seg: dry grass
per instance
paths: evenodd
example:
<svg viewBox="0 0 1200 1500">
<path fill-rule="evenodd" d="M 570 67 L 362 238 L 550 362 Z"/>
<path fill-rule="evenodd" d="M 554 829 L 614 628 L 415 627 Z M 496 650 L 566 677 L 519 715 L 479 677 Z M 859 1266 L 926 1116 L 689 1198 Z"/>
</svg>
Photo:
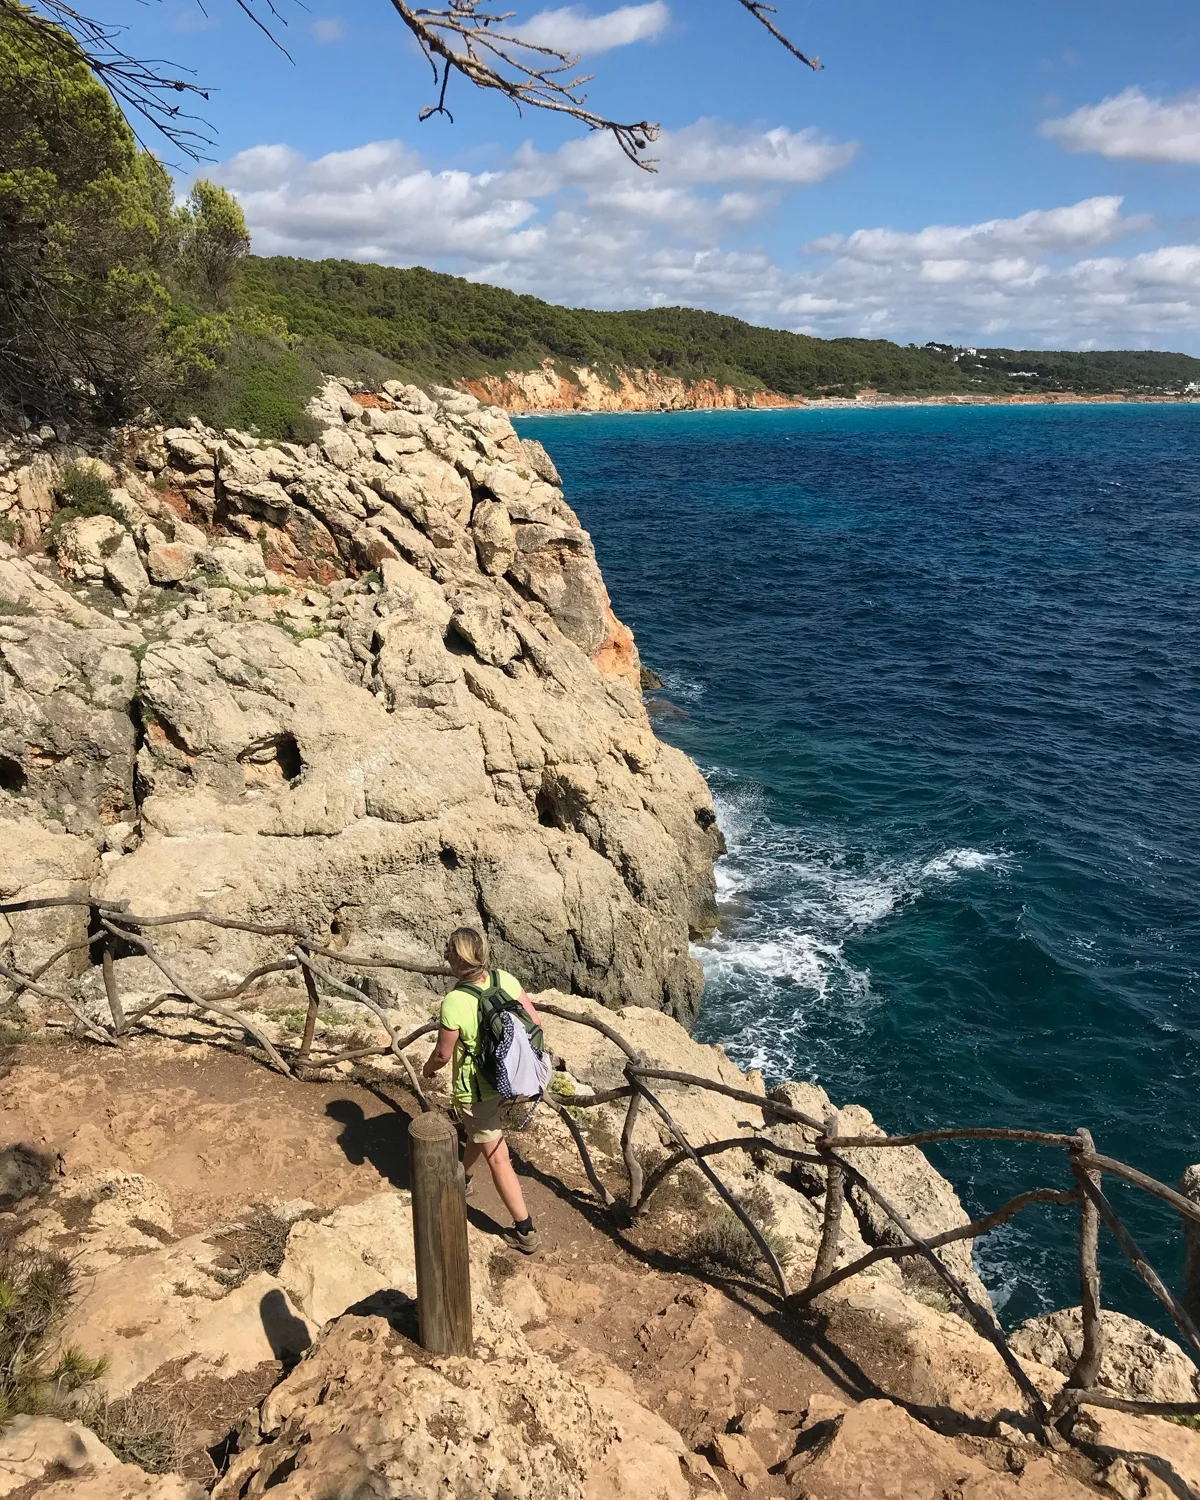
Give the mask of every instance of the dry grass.
<svg viewBox="0 0 1200 1500">
<path fill-rule="evenodd" d="M 217 1264 L 216 1279 L 229 1288 L 240 1287 L 253 1276 L 261 1272 L 277 1274 L 283 1264 L 291 1223 L 266 1205 L 257 1204 L 236 1228 L 230 1230 L 217 1241 L 221 1249 Z"/>
<path fill-rule="evenodd" d="M 100 1401 L 86 1407 L 79 1416 L 120 1460 L 137 1465 L 151 1474 L 163 1474 L 178 1468 L 185 1448 L 186 1420 L 182 1411 L 160 1396 L 136 1390 L 127 1397 L 114 1401 Z"/>
<path fill-rule="evenodd" d="M 23 1202 L 39 1195 L 48 1187 L 54 1176 L 54 1160 L 47 1155 L 24 1142 L 0 1149 L 0 1211 L 11 1210 Z"/>
<path fill-rule="evenodd" d="M 70 1264 L 61 1257 L 17 1246 L 11 1238 L 0 1244 L 0 1423 L 17 1414 L 57 1414 L 66 1410 L 69 1397 L 103 1373 L 104 1361 L 91 1359 L 75 1347 L 59 1348 L 57 1340 L 75 1291 L 75 1278 Z"/>
<path fill-rule="evenodd" d="M 489 1260 L 489 1275 L 494 1287 L 517 1274 L 517 1270 L 512 1257 L 498 1250 L 493 1252 Z"/>
<path fill-rule="evenodd" d="M 655 1191 L 647 1210 L 673 1211 L 699 1215 L 709 1212 L 711 1206 L 705 1181 L 689 1162 L 681 1162 Z M 653 1172 L 672 1154 L 663 1149 L 640 1148 L 636 1152 L 647 1183 Z"/>
<path fill-rule="evenodd" d="M 947 1294 L 936 1287 L 919 1282 L 906 1280 L 904 1286 L 905 1295 L 937 1311 L 944 1313 L 963 1312 L 961 1305 L 951 1299 Z"/>
<path fill-rule="evenodd" d="M 722 1204 L 707 1218 L 685 1247 L 685 1257 L 712 1270 L 729 1272 L 748 1277 L 761 1278 L 766 1267 L 761 1252 L 748 1231 L 732 1210 Z M 786 1268 L 794 1254 L 792 1243 L 777 1233 L 777 1218 L 772 1200 L 764 1187 L 756 1186 L 737 1198 L 740 1204 L 754 1221 L 782 1266 Z"/>
<path fill-rule="evenodd" d="M 590 1108 L 581 1108 L 573 1111 L 574 1117 L 579 1125 L 588 1144 L 596 1154 L 611 1158 L 620 1158 L 621 1153 L 620 1138 L 609 1119 L 604 1105 Z"/>
</svg>

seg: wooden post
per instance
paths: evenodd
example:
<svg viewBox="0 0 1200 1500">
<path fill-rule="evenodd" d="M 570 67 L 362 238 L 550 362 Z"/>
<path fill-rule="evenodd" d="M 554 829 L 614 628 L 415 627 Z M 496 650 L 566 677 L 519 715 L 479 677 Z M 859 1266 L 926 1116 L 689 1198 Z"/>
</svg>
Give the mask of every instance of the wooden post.
<svg viewBox="0 0 1200 1500">
<path fill-rule="evenodd" d="M 410 1159 L 420 1342 L 430 1353 L 468 1355 L 473 1353 L 472 1313 L 464 1177 L 459 1163 L 457 1133 L 447 1115 L 432 1111 L 416 1117 L 409 1125 Z"/>
<path fill-rule="evenodd" d="M 115 977 L 113 947 L 113 941 L 110 937 L 105 940 L 102 951 L 102 976 L 108 1002 L 113 1021 L 115 1035 L 120 1036 L 127 1030 L 127 1024 Z"/>
<path fill-rule="evenodd" d="M 832 1273 L 836 1266 L 845 1193 L 843 1172 L 840 1162 L 830 1153 L 827 1159 L 827 1178 L 822 1235 L 810 1285 L 816 1284 Z M 836 1111 L 830 1113 L 825 1122 L 825 1137 L 832 1141 L 838 1134 L 838 1116 Z"/>
<path fill-rule="evenodd" d="M 308 1006 L 299 1053 L 300 1059 L 305 1059 L 309 1056 L 313 1042 L 320 1001 L 319 993 L 315 977 L 309 968 L 302 964 L 301 968 L 308 998 Z"/>
<path fill-rule="evenodd" d="M 1093 1200 L 1083 1191 L 1080 1212 L 1079 1259 L 1082 1323 L 1082 1347 L 1080 1355 L 1068 1377 L 1067 1386 L 1088 1391 L 1095 1385 L 1099 1376 L 1104 1350 L 1104 1333 L 1101 1312 L 1101 1282 L 1098 1262 L 1099 1212 Z M 1071 1156 L 1071 1170 L 1079 1183 L 1085 1178 L 1098 1188 L 1100 1184 L 1100 1174 L 1083 1168 L 1072 1151 Z M 1080 1151 L 1090 1155 L 1094 1150 L 1094 1140 L 1089 1130 L 1079 1129 Z"/>
<path fill-rule="evenodd" d="M 637 1156 L 633 1141 L 635 1123 L 641 1106 L 641 1095 L 635 1087 L 626 1114 L 621 1139 L 622 1151 L 629 1182 L 629 1206 L 631 1213 L 638 1208 L 642 1195 L 644 1183 L 642 1166 Z M 645 1061 L 643 1054 L 637 1053 L 635 1059 L 639 1064 Z"/>
</svg>

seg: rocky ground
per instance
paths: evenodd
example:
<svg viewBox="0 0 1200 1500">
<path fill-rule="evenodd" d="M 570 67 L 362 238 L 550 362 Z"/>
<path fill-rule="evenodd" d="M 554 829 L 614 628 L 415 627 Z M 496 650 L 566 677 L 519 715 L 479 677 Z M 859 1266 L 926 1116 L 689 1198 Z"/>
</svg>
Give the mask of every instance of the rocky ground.
<svg viewBox="0 0 1200 1500">
<path fill-rule="evenodd" d="M 239 1033 L 194 1042 L 185 1016 L 172 1016 L 118 1054 L 71 1041 L 27 1040 L 6 1054 L 0 1140 L 31 1148 L 0 1157 L 9 1195 L 0 1224 L 29 1244 L 72 1259 L 80 1288 L 60 1338 L 104 1359 L 112 1444 L 124 1456 L 137 1449 L 127 1430 L 174 1434 L 153 1449 L 166 1476 L 121 1466 L 88 1427 L 22 1417 L 0 1437 L 0 1494 L 157 1497 L 342 1496 L 664 1497 L 759 1495 L 829 1500 L 857 1497 L 1161 1497 L 1200 1494 L 1200 1434 L 1155 1418 L 1089 1413 L 1076 1447 L 1054 1454 L 1035 1443 L 1019 1395 L 993 1349 L 924 1284 L 884 1264 L 838 1288 L 808 1317 L 784 1310 L 755 1260 L 720 1237 L 726 1219 L 688 1168 L 633 1221 L 596 1203 L 564 1125 L 545 1109 L 517 1139 L 520 1170 L 547 1249 L 532 1261 L 504 1249 L 496 1236 L 505 1218 L 488 1183 L 478 1186 L 469 1208 L 476 1358 L 431 1360 L 417 1345 L 405 1127 L 417 1107 L 397 1066 L 380 1061 L 304 1083 L 279 1077 L 245 1054 Z M 822 1201 L 819 1185 L 739 1154 L 720 1158 L 722 1174 L 771 1233 L 797 1286 L 810 1274 Z M 1176 1346 L 1127 1319 L 1114 1325 L 1104 1379 L 1110 1389 L 1153 1399 L 1193 1399 L 1196 1370 Z M 655 1064 L 759 1091 L 762 1085 L 659 1013 L 632 1008 L 608 1017 Z M 886 1189 L 927 1234 L 966 1219 L 950 1187 L 916 1151 L 892 1151 Z M 663 1083 L 663 1098 L 697 1143 L 751 1130 L 795 1142 L 794 1126 L 766 1126 L 760 1109 Z M 557 1019 L 549 1024 L 561 1098 L 607 1087 L 618 1067 L 614 1049 L 595 1033 Z M 1060 1313 L 1017 1335 L 1027 1370 L 1047 1397 L 1063 1382 L 1072 1321 Z M 603 1180 L 620 1195 L 619 1105 L 578 1112 Z M 844 1216 L 842 1261 L 879 1238 L 870 1216 L 850 1203 Z M 635 1139 L 647 1165 L 664 1153 L 666 1134 L 643 1115 Z M 802 1107 L 831 1108 L 812 1084 L 783 1086 Z M 867 1112 L 851 1105 L 839 1112 L 840 1128 L 871 1129 Z M 418 1013 L 426 1001 L 397 995 L 397 1021 Z M 259 1015 L 279 1027 L 269 998 Z"/>
</svg>

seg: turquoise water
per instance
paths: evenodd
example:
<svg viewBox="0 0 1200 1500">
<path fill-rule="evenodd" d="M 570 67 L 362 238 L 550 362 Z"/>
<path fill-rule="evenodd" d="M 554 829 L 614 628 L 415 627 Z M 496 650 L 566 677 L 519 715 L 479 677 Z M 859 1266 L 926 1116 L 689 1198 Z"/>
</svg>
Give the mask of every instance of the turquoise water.
<svg viewBox="0 0 1200 1500">
<path fill-rule="evenodd" d="M 699 1033 L 774 1077 L 815 1077 L 840 1101 L 859 1100 L 891 1131 L 937 1124 L 1005 1124 L 1069 1130 L 1086 1123 L 1102 1148 L 1172 1182 L 1200 1151 L 1200 405 L 718 413 L 525 419 L 518 429 L 545 442 L 563 473 L 568 497 L 592 533 L 615 606 L 668 686 L 655 704 L 657 730 L 697 759 L 712 784 L 730 852 L 718 868 L 723 930 L 698 952 L 709 975 Z M 1007 1322 L 1078 1300 L 1068 1210 L 1041 1210 L 980 1245 L 980 1265 Z M 969 1144 L 936 1155 L 972 1209 L 989 1209 L 1028 1185 L 1067 1183 L 1060 1153 Z M 1179 1281 L 1182 1245 L 1173 1216 L 1113 1189 L 1167 1280 Z M 1112 1263 L 1110 1289 L 1127 1311 L 1158 1321 L 1152 1301 Z"/>
</svg>

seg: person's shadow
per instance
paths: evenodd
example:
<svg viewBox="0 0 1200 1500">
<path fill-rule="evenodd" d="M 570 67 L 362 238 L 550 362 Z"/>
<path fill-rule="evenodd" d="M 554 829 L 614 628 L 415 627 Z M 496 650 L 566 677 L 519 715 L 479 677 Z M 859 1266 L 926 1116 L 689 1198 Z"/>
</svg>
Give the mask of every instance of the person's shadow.
<svg viewBox="0 0 1200 1500">
<path fill-rule="evenodd" d="M 397 1111 L 367 1117 L 359 1103 L 352 1099 L 334 1099 L 326 1105 L 326 1115 L 344 1126 L 336 1141 L 349 1161 L 356 1166 L 368 1162 L 393 1187 L 405 1190 L 410 1189 L 410 1175 L 408 1141 L 409 1116 Z"/>
<path fill-rule="evenodd" d="M 260 1315 L 264 1331 L 275 1358 L 288 1367 L 295 1363 L 312 1342 L 305 1322 L 293 1313 L 282 1290 L 275 1289 L 266 1293 L 260 1300 Z"/>
</svg>

